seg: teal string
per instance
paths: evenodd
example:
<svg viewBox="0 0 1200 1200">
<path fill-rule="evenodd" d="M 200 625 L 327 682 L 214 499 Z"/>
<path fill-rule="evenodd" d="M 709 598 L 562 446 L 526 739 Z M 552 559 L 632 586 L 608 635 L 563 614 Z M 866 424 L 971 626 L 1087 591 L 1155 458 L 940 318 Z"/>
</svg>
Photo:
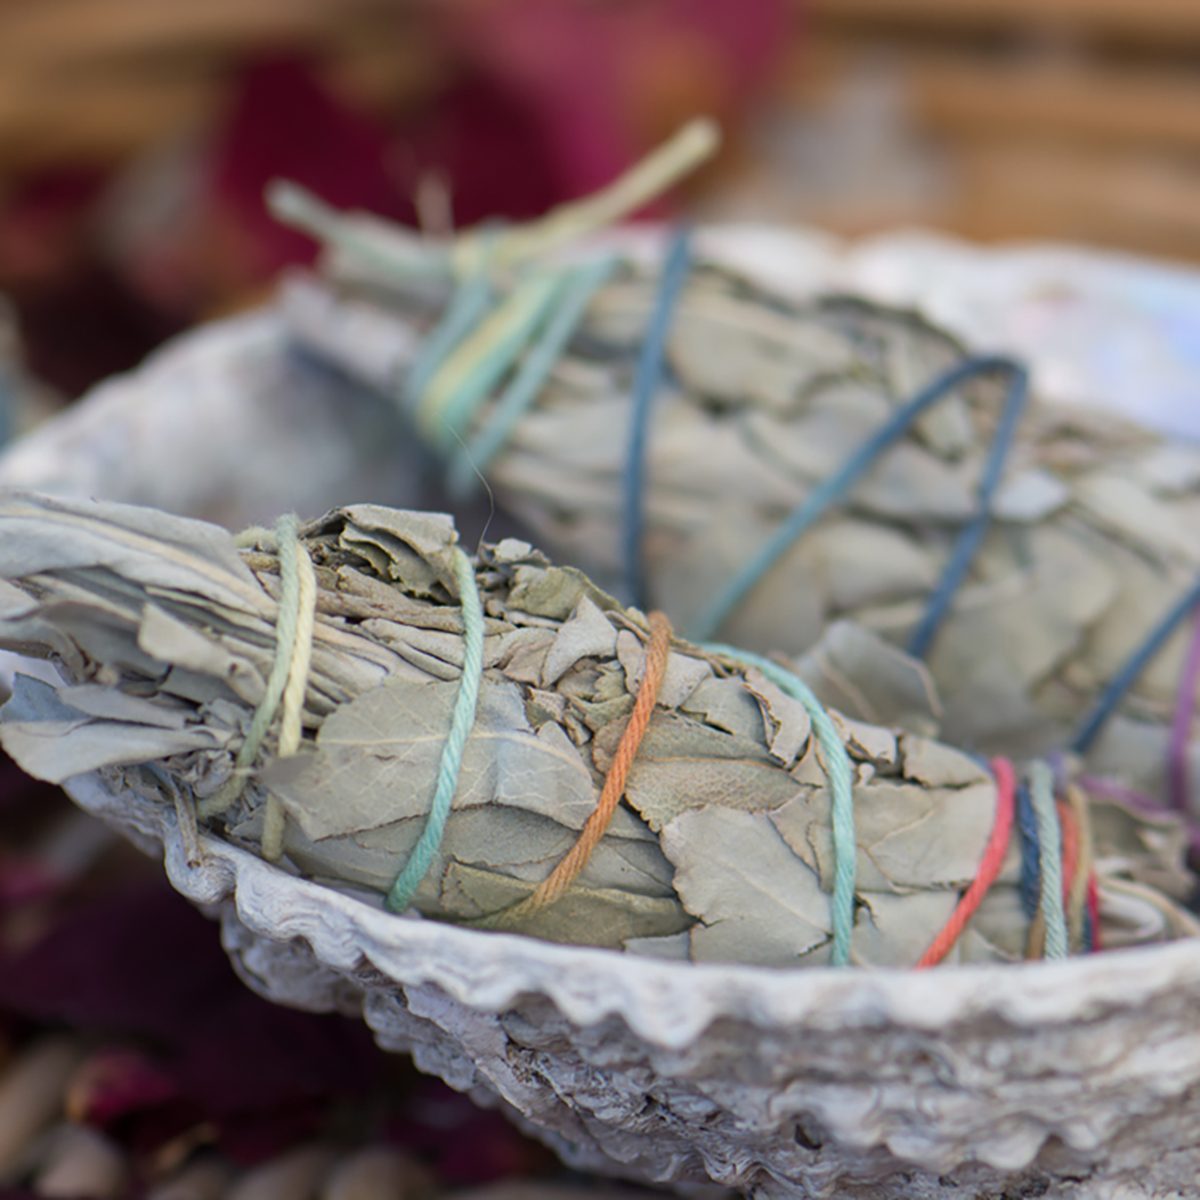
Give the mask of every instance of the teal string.
<svg viewBox="0 0 1200 1200">
<path fill-rule="evenodd" d="M 455 291 L 448 307 L 434 328 L 424 340 L 418 353 L 406 376 L 401 393 L 402 408 L 409 413 L 413 412 L 422 396 L 445 360 L 486 315 L 494 300 L 493 290 L 487 273 L 482 271 L 462 282 Z"/>
<path fill-rule="evenodd" d="M 559 302 L 536 343 L 497 402 L 486 424 L 464 448 L 460 448 L 450 464 L 448 480 L 451 495 L 461 497 L 470 490 L 479 474 L 483 472 L 508 441 L 521 418 L 540 394 L 550 374 L 584 316 L 594 296 L 612 274 L 617 262 L 616 257 L 608 257 L 572 270 L 568 275 Z"/>
<path fill-rule="evenodd" d="M 713 643 L 702 647 L 708 652 L 757 669 L 784 692 L 801 703 L 808 713 L 824 759 L 823 766 L 830 785 L 834 866 L 834 884 L 832 902 L 833 966 L 848 965 L 854 918 L 857 856 L 853 788 L 853 767 L 836 727 L 816 696 L 802 680 L 790 671 L 763 657 L 728 645 Z"/>
<path fill-rule="evenodd" d="M 442 751 L 433 799 L 424 827 L 408 861 L 395 880 L 385 900 L 385 905 L 391 912 L 401 912 L 408 908 L 415 893 L 428 872 L 439 851 L 457 785 L 467 741 L 474 723 L 483 669 L 484 614 L 473 567 L 466 554 L 456 546 L 454 556 L 454 570 L 461 604 L 464 628 L 464 650 L 462 670 L 452 712 L 449 731 Z"/>
<path fill-rule="evenodd" d="M 652 315 L 643 341 L 635 375 L 629 439 L 624 478 L 622 510 L 623 516 L 622 547 L 625 582 L 628 602 L 643 609 L 646 605 L 643 547 L 645 520 L 645 465 L 650 413 L 661 384 L 665 362 L 665 349 L 673 315 L 689 270 L 692 232 L 686 225 L 675 233 L 668 248 Z"/>
<path fill-rule="evenodd" d="M 1045 926 L 1045 942 L 1044 957 L 1048 959 L 1064 959 L 1069 953 L 1068 933 L 1063 903 L 1062 853 L 1061 832 L 1054 796 L 1054 778 L 1052 768 L 1043 761 L 1034 761 L 1029 768 L 1030 795 L 1037 824 L 1040 847 L 1040 904 Z"/>
<path fill-rule="evenodd" d="M 512 367 L 523 349 L 542 326 L 548 315 L 559 303 L 566 277 L 564 273 L 548 276 L 546 290 L 522 323 L 486 353 L 457 391 L 448 397 L 440 413 L 438 423 L 431 431 L 431 437 L 442 452 L 450 451 L 491 391 Z"/>
<path fill-rule="evenodd" d="M 798 538 L 837 503 L 841 501 L 884 452 L 898 441 L 922 413 L 974 377 L 999 371 L 1011 374 L 1014 379 L 999 432 L 1009 437 L 1007 442 L 998 437 L 998 444 L 985 469 L 985 482 L 999 473 L 1012 436 L 1010 430 L 1024 402 L 1025 370 L 1007 357 L 990 356 L 970 358 L 960 362 L 927 385 L 899 409 L 855 451 L 836 473 L 816 486 L 702 614 L 691 634 L 695 641 L 710 637 L 754 586 Z M 961 535 L 962 550 L 957 548 L 935 600 L 943 609 L 979 544 L 989 511 L 984 511 Z M 990 508 L 990 492 L 986 498 Z"/>
<path fill-rule="evenodd" d="M 1069 745 L 1072 752 L 1082 755 L 1087 753 L 1122 699 L 1151 661 L 1162 648 L 1175 629 L 1200 603 L 1200 575 L 1192 585 L 1167 611 L 1112 679 L 1091 710 L 1080 724 Z"/>
</svg>

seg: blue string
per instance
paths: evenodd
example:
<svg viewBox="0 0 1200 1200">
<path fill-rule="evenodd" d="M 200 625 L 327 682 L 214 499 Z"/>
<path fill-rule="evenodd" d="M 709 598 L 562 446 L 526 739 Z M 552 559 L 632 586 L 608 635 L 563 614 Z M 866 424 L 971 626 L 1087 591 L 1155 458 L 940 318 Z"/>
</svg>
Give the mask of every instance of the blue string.
<svg viewBox="0 0 1200 1200">
<path fill-rule="evenodd" d="M 1021 850 L 1019 889 L 1022 908 L 1027 918 L 1032 919 L 1037 912 L 1040 893 L 1041 861 L 1041 850 L 1037 823 L 1029 790 L 1023 782 L 1017 787 L 1017 821 Z"/>
<path fill-rule="evenodd" d="M 464 552 L 455 546 L 454 569 L 460 597 L 464 628 L 464 648 L 463 665 L 448 732 L 441 756 L 433 800 L 424 827 L 408 861 L 394 882 L 384 904 L 391 912 L 402 912 L 407 908 L 438 854 L 457 785 L 467 741 L 474 723 L 483 669 L 484 614 L 472 564 Z"/>
<path fill-rule="evenodd" d="M 633 398 L 622 502 L 622 548 L 625 585 L 629 604 L 645 608 L 646 592 L 642 548 L 645 523 L 644 503 L 646 446 L 652 405 L 661 385 L 664 367 L 665 345 L 674 311 L 689 270 L 692 230 L 685 226 L 676 231 L 669 246 L 651 319 L 643 342 L 634 380 Z"/>
<path fill-rule="evenodd" d="M 997 429 L 990 448 L 978 490 L 978 506 L 976 515 L 960 534 L 938 584 L 928 600 L 924 615 L 909 640 L 908 650 L 914 657 L 924 658 L 944 618 L 984 539 L 992 517 L 993 499 L 1002 479 L 1004 467 L 1028 398 L 1028 371 L 1018 363 L 1000 359 L 1010 374 L 1010 382 Z"/>
<path fill-rule="evenodd" d="M 693 640 L 703 640 L 713 633 L 762 577 L 796 540 L 848 492 L 886 450 L 898 441 L 922 413 L 970 380 L 988 373 L 1005 372 L 1013 379 L 994 447 L 986 465 L 979 496 L 989 503 L 1011 442 L 1012 431 L 1025 400 L 1028 379 L 1022 366 L 1006 356 L 978 356 L 961 361 L 931 382 L 891 415 L 886 422 L 857 449 L 835 474 L 817 485 L 703 613 L 692 633 Z M 991 511 L 983 510 L 962 534 L 930 607 L 917 632 L 924 637 L 931 637 L 958 583 L 980 543 Z"/>
<path fill-rule="evenodd" d="M 857 854 L 853 789 L 854 771 L 845 747 L 831 719 L 812 690 L 794 673 L 764 657 L 728 645 L 713 643 L 702 646 L 706 651 L 755 668 L 787 694 L 801 703 L 809 715 L 823 758 L 823 766 L 830 785 L 832 829 L 834 856 L 834 885 L 831 909 L 833 942 L 831 961 L 834 966 L 848 965 L 854 920 Z"/>
<path fill-rule="evenodd" d="M 448 481 L 451 494 L 460 497 L 468 492 L 478 477 L 507 442 L 521 418 L 539 395 L 550 373 L 585 314 L 590 302 L 612 273 L 618 261 L 612 256 L 576 269 L 569 274 L 558 307 L 549 320 L 539 339 L 498 401 L 488 421 L 475 438 L 464 447 L 460 447 L 450 465 Z"/>
<path fill-rule="evenodd" d="M 1089 713 L 1081 723 L 1069 744 L 1072 752 L 1082 755 L 1087 753 L 1122 699 L 1143 671 L 1164 645 L 1174 630 L 1200 603 L 1200 575 L 1191 586 L 1162 617 L 1109 683 Z"/>
</svg>

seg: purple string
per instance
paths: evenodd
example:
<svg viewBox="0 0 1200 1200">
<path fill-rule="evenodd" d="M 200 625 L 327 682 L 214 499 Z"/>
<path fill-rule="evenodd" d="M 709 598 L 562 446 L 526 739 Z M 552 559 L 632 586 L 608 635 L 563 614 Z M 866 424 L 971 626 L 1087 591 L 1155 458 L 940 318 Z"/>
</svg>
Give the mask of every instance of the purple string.
<svg viewBox="0 0 1200 1200">
<path fill-rule="evenodd" d="M 1077 781 L 1087 792 L 1098 797 L 1115 801 L 1123 804 L 1147 817 L 1158 819 L 1173 819 L 1181 814 L 1146 795 L 1111 779 L 1089 775 L 1080 775 Z M 1189 848 L 1193 855 L 1200 857 L 1200 823 L 1185 812 L 1183 814 Z"/>
<path fill-rule="evenodd" d="M 1197 691 L 1200 686 L 1200 607 L 1195 616 L 1190 647 L 1181 673 L 1168 750 L 1169 794 L 1172 806 L 1181 813 L 1190 816 L 1190 800 L 1188 746 L 1195 709 Z"/>
</svg>

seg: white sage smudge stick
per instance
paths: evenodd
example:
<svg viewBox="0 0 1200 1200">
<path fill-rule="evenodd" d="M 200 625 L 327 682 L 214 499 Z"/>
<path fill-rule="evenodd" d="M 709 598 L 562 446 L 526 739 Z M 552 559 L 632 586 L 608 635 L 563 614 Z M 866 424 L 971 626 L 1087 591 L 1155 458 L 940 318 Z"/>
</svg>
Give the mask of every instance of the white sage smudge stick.
<svg viewBox="0 0 1200 1200">
<path fill-rule="evenodd" d="M 531 913 L 520 907 L 570 850 L 596 806 L 647 671 L 647 619 L 603 593 L 576 569 L 555 566 L 527 544 L 512 539 L 481 549 L 472 567 L 483 615 L 477 703 L 459 761 L 448 819 L 412 904 L 426 918 L 486 925 L 506 909 L 522 914 L 511 928 L 537 936 L 682 959 L 804 966 L 831 961 L 837 853 L 829 770 L 808 709 L 766 671 L 675 639 L 618 808 L 579 876 L 556 901 Z M 281 594 L 279 555 L 268 537 L 239 544 L 220 528 L 138 507 L 11 494 L 0 497 L 0 646 L 56 663 L 58 678 L 20 674 L 0 717 L 0 745 L 30 773 L 54 781 L 97 771 L 116 794 L 128 789 L 206 810 L 228 783 L 277 654 Z M 281 747 L 273 724 L 233 806 L 203 818 L 202 830 L 261 853 L 265 810 L 276 801 L 286 815 L 280 865 L 380 906 L 425 830 L 467 658 L 458 536 L 447 518 L 359 504 L 302 525 L 299 542 L 315 573 L 316 593 L 299 745 Z M 850 963 L 914 965 L 949 919 L 983 859 L 997 814 L 997 786 L 980 761 L 911 729 L 937 699 L 921 666 L 883 647 L 884 672 L 839 658 L 846 688 L 910 720 L 908 731 L 828 713 L 851 766 L 855 854 Z M 1196 923 L 1175 901 L 1191 889 L 1178 820 L 1144 816 L 1117 801 L 1092 800 L 1089 829 L 1101 900 L 1099 940 L 1106 948 L 1194 934 Z M 1021 847 L 1014 837 L 993 887 L 948 956 L 951 962 L 1010 960 L 1026 953 L 1030 925 L 1021 903 Z"/>
<path fill-rule="evenodd" d="M 533 318 L 514 352 L 486 331 L 493 313 L 532 279 L 556 279 L 606 260 L 599 250 L 513 269 L 409 275 L 341 253 L 358 219 L 333 215 L 324 223 L 324 281 L 298 281 L 284 299 L 295 336 L 346 370 L 396 399 L 453 483 L 466 484 L 481 470 L 502 507 L 521 520 L 543 546 L 619 592 L 626 572 L 622 541 L 638 363 L 660 291 L 659 271 L 631 261 L 607 264 L 548 371 L 538 365 L 549 344 Z M 1172 608 L 1186 611 L 1200 579 L 1200 449 L 1171 443 L 1109 414 L 1039 402 L 1035 394 L 1025 410 L 990 504 L 990 521 L 925 655 L 943 702 L 942 733 L 957 744 L 1022 759 L 1068 747 L 1112 680 Z M 664 338 L 665 371 L 650 401 L 640 516 L 647 604 L 665 610 L 684 633 L 696 633 L 713 598 L 908 400 L 964 357 L 963 346 L 918 316 L 841 295 L 786 302 L 730 269 L 698 260 L 683 282 Z M 907 646 L 963 532 L 977 519 L 989 450 L 1005 408 L 1006 380 L 985 376 L 968 380 L 931 408 L 753 582 L 719 624 L 720 637 L 755 650 L 803 654 L 815 648 L 834 622 L 851 621 L 897 645 Z M 1180 620 L 1135 675 L 1112 715 L 1080 740 L 1090 767 L 1160 798 L 1168 795 L 1169 726 L 1182 719 L 1191 732 L 1174 740 L 1175 772 L 1200 777 L 1200 711 L 1179 694 L 1189 623 Z M 482 280 L 490 300 L 471 313 L 455 305 Z M 834 680 L 817 683 L 821 696 L 839 695 Z M 386 354 L 387 347 L 409 347 L 409 359 Z"/>
</svg>

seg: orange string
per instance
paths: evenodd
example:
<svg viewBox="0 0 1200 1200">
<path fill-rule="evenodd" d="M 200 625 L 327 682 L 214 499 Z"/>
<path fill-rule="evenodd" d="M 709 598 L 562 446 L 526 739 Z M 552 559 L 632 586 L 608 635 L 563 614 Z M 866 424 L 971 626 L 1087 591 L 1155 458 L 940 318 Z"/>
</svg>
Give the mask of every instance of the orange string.
<svg viewBox="0 0 1200 1200">
<path fill-rule="evenodd" d="M 991 763 L 996 782 L 996 812 L 993 827 L 977 873 L 948 920 L 916 965 L 919 970 L 939 964 L 954 946 L 1000 873 L 1009 846 L 1015 807 L 1015 771 L 1010 761 L 997 756 Z"/>
<path fill-rule="evenodd" d="M 1065 802 L 1059 801 L 1057 807 L 1062 837 L 1062 856 L 1063 894 L 1064 902 L 1069 904 L 1078 862 L 1079 848 L 1079 830 L 1074 811 Z"/>
<path fill-rule="evenodd" d="M 1072 784 L 1067 789 L 1070 816 L 1077 835 L 1077 855 L 1074 865 L 1073 878 L 1070 882 L 1067 909 L 1069 934 L 1075 945 L 1081 950 L 1087 950 L 1086 926 L 1087 894 L 1088 884 L 1093 872 L 1093 846 L 1087 797 L 1079 786 Z"/>
<path fill-rule="evenodd" d="M 643 676 L 629 721 L 620 739 L 598 801 L 576 842 L 551 873 L 531 895 L 504 913 L 506 920 L 528 915 L 555 902 L 565 893 L 585 867 L 597 845 L 602 840 L 624 794 L 628 776 L 646 732 L 665 676 L 669 655 L 672 629 L 668 618 L 660 612 L 651 612 L 648 619 L 650 633 Z"/>
</svg>

